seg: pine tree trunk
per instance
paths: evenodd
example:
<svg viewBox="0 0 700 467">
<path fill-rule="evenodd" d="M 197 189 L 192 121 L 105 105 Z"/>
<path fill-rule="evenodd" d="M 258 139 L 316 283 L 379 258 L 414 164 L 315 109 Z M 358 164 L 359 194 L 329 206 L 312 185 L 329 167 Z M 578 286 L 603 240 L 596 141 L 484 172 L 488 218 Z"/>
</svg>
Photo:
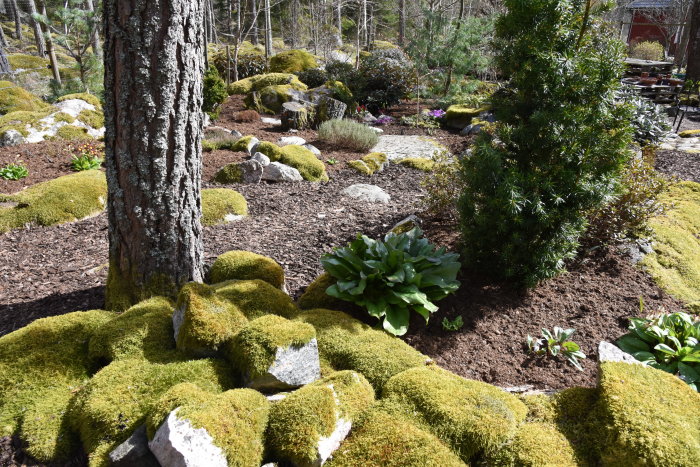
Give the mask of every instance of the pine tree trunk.
<svg viewBox="0 0 700 467">
<path fill-rule="evenodd" d="M 4 48 L 3 46 L 0 46 L 0 75 L 2 75 L 3 79 L 7 79 L 4 75 L 9 73 L 12 71 Z"/>
<path fill-rule="evenodd" d="M 99 33 L 99 28 L 95 26 L 93 33 L 91 37 L 91 44 L 93 51 L 93 53 L 99 57 L 102 57 L 102 50 Z M 93 0 L 86 0 L 86 3 L 88 11 L 93 12 L 95 11 L 93 3 Z"/>
<path fill-rule="evenodd" d="M 105 50 L 105 137 L 108 190 L 109 249 L 110 266 L 106 294 L 106 307 L 119 311 L 147 297 L 158 295 L 174 296 L 185 282 L 203 280 L 203 258 L 200 192 L 201 188 L 202 80 L 204 69 L 204 0 L 156 0 L 142 1 L 104 0 Z"/>
<path fill-rule="evenodd" d="M 35 40 L 38 52 L 41 57 L 45 57 L 46 53 L 46 48 L 44 39 L 40 23 L 34 19 L 34 15 L 37 14 L 37 9 L 34 0 L 28 0 L 27 4 L 28 6 L 30 17 L 30 21 L 34 32 Z"/>
<path fill-rule="evenodd" d="M 2 27 L 0 27 L 0 46 L 5 47 L 9 46 L 8 45 L 8 43 Z"/>
<path fill-rule="evenodd" d="M 15 38 L 23 42 L 22 23 L 19 7 L 16 0 L 10 0 L 10 7 L 12 11 L 12 14 L 14 18 L 15 26 Z"/>
<path fill-rule="evenodd" d="M 399 22 L 398 41 L 398 45 L 403 48 L 405 44 L 405 29 L 406 25 L 405 12 L 405 0 L 399 0 Z"/>
<path fill-rule="evenodd" d="M 272 27 L 270 7 L 270 0 L 264 0 L 265 16 L 265 47 L 266 57 L 268 60 L 273 53 L 272 48 Z"/>
<path fill-rule="evenodd" d="M 691 14 L 690 33 L 688 47 L 688 56 L 686 72 L 686 78 L 695 81 L 700 80 L 700 0 L 695 0 Z"/>
<path fill-rule="evenodd" d="M 299 24 L 299 8 L 300 10 L 299 0 L 291 0 L 290 10 L 291 22 L 291 45 L 292 49 L 296 49 L 298 44 Z"/>
<path fill-rule="evenodd" d="M 53 42 L 50 31 L 46 25 L 42 23 L 41 26 L 46 40 L 47 54 L 48 54 L 54 80 L 59 86 L 63 83 L 60 76 L 59 65 L 56 56 L 54 47 Z M 39 0 L 39 7 L 42 15 L 47 16 L 46 8 L 44 0 Z"/>
<path fill-rule="evenodd" d="M 253 45 L 259 45 L 258 24 L 258 19 L 259 13 L 258 11 L 257 0 L 252 0 L 251 3 L 252 14 L 253 22 L 251 32 L 252 30 L 252 37 L 251 41 Z"/>
</svg>

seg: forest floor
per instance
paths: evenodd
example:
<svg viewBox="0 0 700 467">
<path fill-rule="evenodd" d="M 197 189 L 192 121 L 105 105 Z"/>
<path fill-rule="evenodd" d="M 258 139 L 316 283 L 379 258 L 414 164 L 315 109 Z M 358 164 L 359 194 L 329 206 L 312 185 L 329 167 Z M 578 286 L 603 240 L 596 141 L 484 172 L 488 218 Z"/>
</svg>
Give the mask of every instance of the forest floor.
<svg viewBox="0 0 700 467">
<path fill-rule="evenodd" d="M 461 274 L 461 290 L 439 303 L 440 308 L 428 325 L 415 318 L 404 340 L 449 370 L 466 377 L 506 387 L 529 385 L 536 389 L 554 390 L 574 386 L 595 386 L 597 344 L 602 340 L 612 341 L 626 332 L 629 318 L 638 315 L 640 297 L 649 311 L 680 309 L 681 304 L 661 291 L 650 278 L 614 249 L 600 249 L 584 255 L 568 266 L 568 272 L 525 293 L 504 283 L 494 283 L 477 274 Z M 422 173 L 395 164 L 369 178 L 346 167 L 345 161 L 360 158 L 363 154 L 334 151 L 317 140 L 313 130 L 297 133 L 322 151 L 322 160 L 335 159 L 338 163 L 327 166 L 331 182 L 245 185 L 230 185 L 248 198 L 249 217 L 235 223 L 204 228 L 204 237 L 207 265 L 219 254 L 234 249 L 248 250 L 275 258 L 285 269 L 289 291 L 296 299 L 308 284 L 323 271 L 318 259 L 325 253 L 352 240 L 359 233 L 379 238 L 400 220 L 413 213 L 424 219 L 425 234 L 434 242 L 455 251 L 460 251 L 458 228 L 451 220 L 429 218 L 422 214 L 424 192 L 420 185 Z M 0 335 L 6 334 L 39 318 L 103 306 L 107 259 L 107 222 L 105 213 L 94 218 L 54 227 L 16 230 L 0 236 Z M 14 192 L 32 184 L 70 173 L 70 150 L 57 143 L 40 143 L 0 149 L 0 166 L 20 158 L 30 171 L 30 177 L 18 182 L 0 182 L 0 192 Z M 541 327 L 575 327 L 574 339 L 589 357 L 583 363 L 584 371 L 578 371 L 563 360 L 529 357 L 525 348 L 526 335 L 539 335 Z M 674 151 L 659 151 L 656 165 L 660 171 L 688 180 L 700 181 L 700 155 Z M 231 98 L 224 108 L 218 125 L 273 142 L 286 134 L 261 122 L 235 123 L 235 115 L 243 103 Z M 390 203 L 367 205 L 342 196 L 342 189 L 358 182 L 378 185 L 392 196 Z M 213 174 L 226 163 L 243 160 L 246 154 L 227 151 L 214 151 L 203 155 L 203 180 L 206 188 Z M 435 130 L 431 136 L 458 154 L 468 147 L 469 139 L 444 130 Z M 462 315 L 464 326 L 458 331 L 445 331 L 440 324 L 445 317 L 452 319 Z M 382 127 L 386 134 L 425 134 L 423 130 L 391 125 Z M 390 110 L 393 117 L 416 112 L 416 104 L 406 104 Z M 369 322 L 366 315 L 350 310 L 357 317 Z"/>
</svg>

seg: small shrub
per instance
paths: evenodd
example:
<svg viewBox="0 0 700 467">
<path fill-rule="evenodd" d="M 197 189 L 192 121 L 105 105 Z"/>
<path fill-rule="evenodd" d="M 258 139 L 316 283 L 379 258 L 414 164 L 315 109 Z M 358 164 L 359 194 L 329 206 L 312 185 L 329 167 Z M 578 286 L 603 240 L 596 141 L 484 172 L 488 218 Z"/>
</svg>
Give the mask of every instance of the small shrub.
<svg viewBox="0 0 700 467">
<path fill-rule="evenodd" d="M 0 169 L 0 178 L 7 180 L 19 180 L 28 176 L 29 173 L 27 168 L 21 164 L 11 163 Z"/>
<path fill-rule="evenodd" d="M 331 61 L 326 64 L 325 71 L 329 80 L 334 81 L 339 81 L 346 84 L 351 83 L 356 75 L 356 71 L 351 63 L 336 61 Z"/>
<path fill-rule="evenodd" d="M 542 355 L 550 354 L 553 358 L 561 354 L 570 363 L 576 368 L 581 371 L 583 370 L 578 359 L 585 359 L 586 355 L 580 350 L 580 346 L 574 342 L 567 339 L 576 331 L 573 329 L 564 329 L 555 326 L 552 332 L 545 328 L 542 329 L 543 338 L 536 339 L 529 335 L 527 337 L 527 345 L 530 352 Z"/>
<path fill-rule="evenodd" d="M 641 145 L 655 144 L 659 142 L 671 129 L 667 121 L 665 112 L 663 107 L 639 95 L 631 87 L 623 87 L 617 97 L 618 101 L 630 106 L 632 111 L 630 122 L 634 132 L 634 140 Z"/>
<path fill-rule="evenodd" d="M 464 189 L 464 184 L 460 174 L 460 166 L 459 161 L 455 158 L 450 157 L 447 151 L 443 151 L 433 157 L 433 162 L 432 171 L 425 176 L 421 181 L 421 187 L 426 191 L 426 195 L 423 199 L 422 204 L 427 213 L 433 216 L 440 217 L 457 218 L 457 206 L 459 194 Z"/>
<path fill-rule="evenodd" d="M 78 156 L 74 155 L 72 156 L 71 165 L 72 170 L 76 171 L 76 172 L 95 169 L 99 169 L 102 165 L 103 159 L 84 154 Z"/>
<path fill-rule="evenodd" d="M 219 107 L 225 100 L 228 96 L 227 88 L 225 82 L 220 76 L 216 68 L 212 67 L 209 67 L 204 74 L 203 83 L 203 101 L 202 110 L 207 113 L 212 119 L 216 119 L 218 117 Z"/>
<path fill-rule="evenodd" d="M 335 119 L 324 122 L 320 126 L 318 132 L 319 139 L 335 146 L 352 150 L 358 152 L 364 152 L 369 150 L 377 144 L 378 140 L 378 136 L 376 132 L 365 125 L 348 120 L 339 120 Z"/>
<path fill-rule="evenodd" d="M 664 47 L 661 43 L 653 41 L 643 41 L 632 46 L 630 50 L 630 57 L 645 60 L 662 61 L 665 57 L 665 52 Z"/>
<path fill-rule="evenodd" d="M 382 242 L 361 235 L 346 247 L 338 249 L 320 259 L 324 269 L 338 281 L 326 290 L 327 295 L 354 303 L 366 309 L 370 315 L 381 320 L 385 331 L 395 335 L 403 335 L 407 332 L 411 310 L 417 311 L 426 321 L 438 308 L 434 303 L 458 289 L 460 284 L 455 278 L 460 268 L 457 254 L 446 252 L 445 248 L 438 249 L 422 236 L 422 232 L 417 228 L 405 233 L 397 235 L 390 232 Z"/>
<path fill-rule="evenodd" d="M 313 55 L 303 50 L 290 50 L 288 51 L 281 52 L 270 58 L 270 62 L 269 67 L 271 72 L 284 73 L 298 73 L 313 68 L 317 68 L 318 64 Z"/>
<path fill-rule="evenodd" d="M 399 103 L 401 99 L 405 98 L 416 83 L 416 74 L 412 63 L 406 58 L 398 58 L 373 54 L 362 59 L 359 68 L 350 81 L 346 81 L 356 99 L 362 104 L 367 106 L 370 111 L 375 112 L 380 109 L 387 108 Z"/>
<path fill-rule="evenodd" d="M 310 88 L 315 88 L 323 85 L 328 80 L 328 76 L 324 70 L 317 68 L 312 68 L 298 73 L 299 80 L 305 84 Z"/>
<path fill-rule="evenodd" d="M 238 112 L 234 115 L 234 121 L 237 123 L 249 123 L 256 122 L 260 121 L 261 117 L 259 113 L 254 110 L 246 110 Z"/>
<path fill-rule="evenodd" d="M 452 321 L 445 317 L 441 323 L 444 330 L 451 331 L 455 332 L 459 330 L 464 326 L 464 322 L 462 316 L 460 315 Z"/>
<path fill-rule="evenodd" d="M 242 79 L 267 72 L 267 61 L 265 57 L 264 52 L 256 48 L 248 42 L 243 42 L 239 50 L 237 67 L 238 73 L 238 78 Z M 232 81 L 235 75 L 234 71 L 233 50 L 231 50 L 231 61 L 227 64 L 227 56 L 225 49 L 214 54 L 212 62 L 222 77 L 227 77 L 227 66 L 230 70 L 229 72 Z"/>
</svg>

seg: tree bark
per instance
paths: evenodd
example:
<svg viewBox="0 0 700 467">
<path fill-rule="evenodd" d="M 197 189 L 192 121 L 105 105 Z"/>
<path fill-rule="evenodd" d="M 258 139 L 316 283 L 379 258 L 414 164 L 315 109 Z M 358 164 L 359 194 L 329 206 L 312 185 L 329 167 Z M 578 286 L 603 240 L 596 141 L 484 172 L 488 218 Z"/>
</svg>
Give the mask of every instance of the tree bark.
<svg viewBox="0 0 700 467">
<path fill-rule="evenodd" d="M 443 95 L 447 95 L 449 92 L 451 87 L 453 76 L 454 64 L 452 59 L 449 65 L 446 79 L 444 91 Z M 465 0 L 460 0 L 460 6 L 458 18 L 458 21 L 455 32 L 456 37 L 459 33 L 462 25 L 465 9 Z"/>
<path fill-rule="evenodd" d="M 266 58 L 268 59 L 273 55 L 272 46 L 272 27 L 270 7 L 270 0 L 264 0 L 265 16 L 265 50 Z"/>
<path fill-rule="evenodd" d="M 90 40 L 93 52 L 97 57 L 102 57 L 102 48 L 99 33 L 99 27 L 96 25 L 94 29 Z M 86 0 L 87 9 L 91 12 L 95 12 L 93 0 Z"/>
<path fill-rule="evenodd" d="M 54 80 L 59 86 L 63 83 L 60 76 L 59 65 L 56 56 L 53 42 L 50 31 L 47 25 L 41 23 L 42 30 L 44 33 L 46 41 L 47 51 L 53 75 Z M 39 0 L 39 5 L 40 11 L 43 16 L 47 16 L 45 1 L 43 0 Z"/>
<path fill-rule="evenodd" d="M 34 33 L 37 50 L 40 56 L 43 57 L 46 55 L 46 48 L 44 39 L 40 23 L 34 17 L 37 13 L 36 5 L 34 0 L 28 0 L 27 4 L 28 6 L 30 16 L 30 20 Z"/>
<path fill-rule="evenodd" d="M 257 0 L 251 0 L 252 18 L 252 23 L 253 21 L 251 32 L 252 30 L 252 37 L 251 41 L 253 45 L 259 45 L 258 24 L 258 15 L 259 17 L 258 11 Z"/>
<path fill-rule="evenodd" d="M 299 8 L 300 10 L 299 0 L 291 0 L 290 10 L 291 22 L 291 48 L 296 49 L 298 45 L 299 23 Z"/>
<path fill-rule="evenodd" d="M 110 266 L 106 294 L 107 309 L 121 310 L 148 297 L 160 295 L 174 297 L 182 285 L 189 281 L 203 281 L 203 258 L 200 193 L 201 189 L 202 79 L 204 68 L 204 0 L 104 0 L 105 60 L 105 138 L 108 191 L 109 251 Z"/>
<path fill-rule="evenodd" d="M 8 60 L 4 47 L 0 45 L 0 75 L 2 75 L 2 79 L 6 80 L 8 78 L 4 75 L 11 73 L 11 67 Z"/>
<path fill-rule="evenodd" d="M 5 47 L 9 46 L 8 45 L 8 43 L 2 27 L 0 27 L 0 46 Z"/>
<path fill-rule="evenodd" d="M 12 14 L 14 18 L 15 26 L 15 38 L 21 41 L 23 41 L 22 25 L 22 21 L 19 8 L 16 0 L 10 0 L 10 6 Z"/>
<path fill-rule="evenodd" d="M 399 23 L 398 40 L 398 44 L 402 49 L 405 45 L 405 29 L 406 25 L 405 10 L 405 0 L 399 0 Z"/>
<path fill-rule="evenodd" d="M 690 28 L 690 34 L 688 44 L 688 56 L 686 72 L 686 78 L 695 81 L 700 80 L 700 0 L 695 0 L 692 8 Z"/>
</svg>

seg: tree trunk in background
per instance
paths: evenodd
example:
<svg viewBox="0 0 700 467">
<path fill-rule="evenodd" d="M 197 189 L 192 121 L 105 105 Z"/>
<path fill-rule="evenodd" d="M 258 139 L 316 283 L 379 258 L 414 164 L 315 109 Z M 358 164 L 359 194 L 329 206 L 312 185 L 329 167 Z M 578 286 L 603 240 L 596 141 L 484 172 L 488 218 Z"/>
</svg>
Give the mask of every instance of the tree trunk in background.
<svg viewBox="0 0 700 467">
<path fill-rule="evenodd" d="M 689 39 L 688 46 L 688 56 L 686 72 L 686 78 L 695 81 L 700 80 L 700 0 L 695 0 L 692 8 Z"/>
<path fill-rule="evenodd" d="M 251 41 L 253 45 L 259 45 L 258 26 L 258 13 L 257 0 L 251 0 L 252 19 L 253 23 L 251 31 L 252 31 L 252 37 Z"/>
<path fill-rule="evenodd" d="M 11 73 L 11 67 L 8 60 L 4 47 L 0 46 L 0 78 L 4 80 L 7 79 L 5 75 Z"/>
<path fill-rule="evenodd" d="M 22 26 L 22 22 L 18 5 L 16 0 L 10 0 L 10 6 L 11 12 L 13 16 L 15 24 L 15 38 L 21 41 L 23 40 Z"/>
<path fill-rule="evenodd" d="M 298 39 L 299 29 L 298 25 L 299 21 L 299 0 L 292 0 L 290 5 L 291 27 L 291 45 L 292 49 L 296 49 L 298 45 Z"/>
<path fill-rule="evenodd" d="M 9 46 L 8 45 L 8 43 L 2 27 L 0 27 L 0 46 L 5 47 Z"/>
<path fill-rule="evenodd" d="M 45 24 L 41 23 L 41 27 L 46 41 L 47 51 L 49 58 L 53 75 L 54 81 L 56 81 L 58 85 L 61 85 L 62 83 L 60 75 L 59 66 L 56 56 L 52 38 L 50 32 L 48 28 Z M 46 6 L 44 0 L 39 0 L 39 7 L 40 11 L 43 16 L 47 16 Z"/>
<path fill-rule="evenodd" d="M 99 32 L 99 27 L 95 27 L 91 39 L 91 45 L 94 53 L 97 57 L 102 58 L 102 50 Z M 93 3 L 93 0 L 86 0 L 87 10 L 94 13 L 95 11 Z"/>
<path fill-rule="evenodd" d="M 682 20 L 683 25 L 680 29 L 681 38 L 677 48 L 674 60 L 674 66 L 676 66 L 679 72 L 685 63 L 687 48 L 688 50 L 688 41 L 690 34 L 690 26 L 691 20 L 692 4 L 689 4 L 685 15 Z"/>
<path fill-rule="evenodd" d="M 106 294 L 107 309 L 120 310 L 151 296 L 160 295 L 173 297 L 184 283 L 203 280 L 203 258 L 200 193 L 201 189 L 202 79 L 204 68 L 204 0 L 152 0 L 146 1 L 104 0 L 105 54 L 105 138 L 108 191 L 109 251 L 110 266 Z"/>
<path fill-rule="evenodd" d="M 27 4 L 30 16 L 30 22 L 32 26 L 34 32 L 35 40 L 38 52 L 41 57 L 46 57 L 46 48 L 44 39 L 40 23 L 34 19 L 34 15 L 37 14 L 37 9 L 34 0 L 28 0 Z"/>
<path fill-rule="evenodd" d="M 336 46 L 340 48 L 343 44 L 342 18 L 342 0 L 337 0 L 336 11 L 336 20 L 338 32 L 337 37 L 337 42 Z"/>
<path fill-rule="evenodd" d="M 454 64 L 452 59 L 449 65 L 445 84 L 444 93 L 443 95 L 448 95 L 452 83 Z M 458 18 L 458 22 L 456 28 L 455 37 L 459 34 L 461 28 L 465 10 L 465 0 L 460 0 L 460 6 Z"/>
<path fill-rule="evenodd" d="M 405 28 L 406 24 L 405 13 L 405 0 L 399 0 L 399 23 L 398 40 L 398 44 L 402 49 L 405 45 Z"/>
<path fill-rule="evenodd" d="M 264 0 L 265 16 L 265 50 L 266 58 L 268 59 L 272 56 L 273 52 L 272 47 L 272 27 L 270 7 L 270 0 Z"/>
</svg>

